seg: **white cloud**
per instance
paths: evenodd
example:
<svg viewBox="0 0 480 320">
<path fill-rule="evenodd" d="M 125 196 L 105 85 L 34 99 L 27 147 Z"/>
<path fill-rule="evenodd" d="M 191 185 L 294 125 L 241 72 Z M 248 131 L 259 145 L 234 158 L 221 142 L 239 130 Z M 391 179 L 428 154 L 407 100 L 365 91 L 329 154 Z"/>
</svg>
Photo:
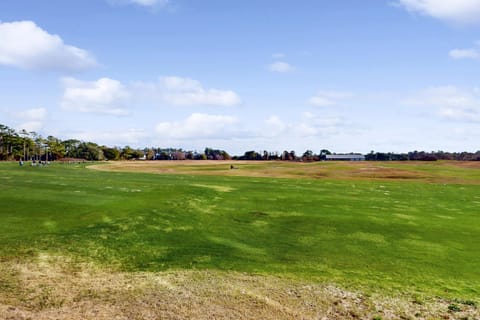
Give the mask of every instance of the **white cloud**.
<svg viewBox="0 0 480 320">
<path fill-rule="evenodd" d="M 21 122 L 17 127 L 20 130 L 24 129 L 28 132 L 40 130 L 43 126 L 48 114 L 47 109 L 43 108 L 33 108 L 13 113 L 13 116 Z"/>
<path fill-rule="evenodd" d="M 44 127 L 44 122 L 42 121 L 26 121 L 28 122 L 24 122 L 17 126 L 19 130 L 25 130 L 28 132 L 34 132 L 38 131 Z"/>
<path fill-rule="evenodd" d="M 337 117 L 325 117 L 316 115 L 309 112 L 305 112 L 301 114 L 301 118 L 299 121 L 287 123 L 275 115 L 269 117 L 264 123 L 264 129 L 257 135 L 266 138 L 283 138 L 281 137 L 292 138 L 319 137 L 330 135 L 337 134 L 346 122 Z"/>
<path fill-rule="evenodd" d="M 345 121 L 337 117 L 329 117 L 319 116 L 308 112 L 304 112 L 302 116 L 301 122 L 295 126 L 295 134 L 301 137 L 312 136 L 321 136 L 334 135 L 339 133 L 341 127 L 345 126 Z"/>
<path fill-rule="evenodd" d="M 439 113 L 442 117 L 453 120 L 463 121 L 480 122 L 480 108 L 476 107 L 477 108 L 442 108 Z"/>
<path fill-rule="evenodd" d="M 480 44 L 478 41 L 475 48 L 461 49 L 454 49 L 449 52 L 449 56 L 454 59 L 479 59 L 480 57 Z"/>
<path fill-rule="evenodd" d="M 47 115 L 47 110 L 44 108 L 32 108 L 34 109 L 30 109 L 22 111 L 16 112 L 15 115 L 18 118 L 27 121 L 42 121 L 46 119 Z"/>
<path fill-rule="evenodd" d="M 277 115 L 271 115 L 264 120 L 262 125 L 249 126 L 249 121 L 241 120 L 235 116 L 195 113 L 179 121 L 159 122 L 155 128 L 156 135 L 155 140 L 164 145 L 170 145 L 183 146 L 188 145 L 200 148 L 207 145 L 224 146 L 229 150 L 235 146 L 240 146 L 239 152 L 243 152 L 249 149 L 262 150 L 266 148 L 273 151 L 277 148 L 286 148 L 308 141 L 316 141 L 320 138 L 326 138 L 337 136 L 345 131 L 345 121 L 337 117 L 325 117 L 309 113 L 305 113 L 295 120 L 289 121 L 282 119 Z M 349 130 L 352 130 L 350 125 Z"/>
<path fill-rule="evenodd" d="M 89 113 L 106 114 L 119 116 L 129 114 L 127 105 L 132 105 L 156 107 L 160 104 L 164 104 L 176 106 L 233 106 L 241 103 L 240 97 L 234 92 L 230 90 L 205 89 L 200 82 L 189 78 L 173 77 L 163 77 L 157 82 L 140 82 L 124 85 L 120 81 L 108 78 L 102 78 L 95 81 L 83 81 L 72 78 L 63 78 L 64 93 L 60 105 L 65 110 Z"/>
<path fill-rule="evenodd" d="M 0 23 L 0 64 L 18 67 L 24 69 L 50 70 L 59 71 L 75 71 L 87 69 L 97 65 L 94 57 L 87 51 L 70 45 L 66 45 L 59 36 L 50 34 L 39 27 L 33 21 L 18 21 L 7 23 Z"/>
<path fill-rule="evenodd" d="M 317 94 L 309 99 L 309 103 L 316 106 L 323 107 L 337 106 L 338 105 L 344 100 L 352 96 L 352 94 L 351 93 L 336 91 L 319 91 Z"/>
<path fill-rule="evenodd" d="M 110 4 L 115 5 L 124 5 L 133 4 L 145 7 L 163 7 L 167 6 L 170 2 L 169 0 L 107 0 Z"/>
<path fill-rule="evenodd" d="M 131 128 L 125 130 L 119 131 L 113 130 L 96 132 L 88 131 L 76 132 L 68 136 L 72 138 L 77 139 L 85 141 L 91 141 L 97 143 L 101 145 L 118 146 L 122 146 L 126 144 L 133 146 L 145 146 L 145 139 L 149 137 L 148 133 L 143 129 L 137 129 Z"/>
<path fill-rule="evenodd" d="M 449 56 L 454 59 L 476 59 L 480 58 L 480 51 L 476 49 L 454 49 L 449 52 Z"/>
<path fill-rule="evenodd" d="M 398 4 L 411 12 L 418 12 L 422 14 L 431 16 L 435 18 L 458 23 L 467 23 L 480 22 L 480 0 L 398 0 Z"/>
<path fill-rule="evenodd" d="M 279 61 L 277 61 L 268 66 L 268 68 L 271 72 L 286 73 L 294 71 L 294 67 L 293 67 L 289 64 L 285 62 Z"/>
<path fill-rule="evenodd" d="M 214 115 L 198 113 L 194 113 L 182 121 L 176 122 L 160 122 L 155 128 L 156 133 L 160 136 L 161 139 L 178 140 L 203 139 L 212 139 L 216 138 L 227 139 L 231 138 L 239 133 L 238 126 L 238 120 L 236 117 L 223 115 Z"/>
<path fill-rule="evenodd" d="M 278 136 L 283 133 L 288 129 L 288 124 L 285 123 L 280 117 L 276 115 L 272 115 L 266 120 L 265 121 L 265 126 L 260 135 L 268 137 L 274 137 Z"/>
<path fill-rule="evenodd" d="M 61 107 L 66 110 L 90 113 L 117 115 L 124 115 L 128 114 L 125 105 L 130 95 L 128 91 L 122 83 L 116 80 L 105 78 L 90 82 L 86 81 L 82 81 L 72 78 L 63 78 L 64 92 L 61 103 Z"/>
<path fill-rule="evenodd" d="M 446 119 L 471 122 L 480 122 L 480 90 L 476 88 L 470 90 L 459 88 L 455 86 L 443 86 L 439 87 L 431 87 L 417 94 L 405 101 L 408 104 L 435 108 L 435 113 L 440 116 Z"/>
<path fill-rule="evenodd" d="M 143 91 L 143 95 L 150 96 L 165 103 L 178 106 L 234 106 L 240 104 L 241 100 L 238 94 L 231 90 L 207 89 L 198 81 L 193 79 L 171 76 L 169 77 L 163 77 L 156 83 L 149 83 L 141 82 L 134 85 L 136 91 Z"/>
</svg>

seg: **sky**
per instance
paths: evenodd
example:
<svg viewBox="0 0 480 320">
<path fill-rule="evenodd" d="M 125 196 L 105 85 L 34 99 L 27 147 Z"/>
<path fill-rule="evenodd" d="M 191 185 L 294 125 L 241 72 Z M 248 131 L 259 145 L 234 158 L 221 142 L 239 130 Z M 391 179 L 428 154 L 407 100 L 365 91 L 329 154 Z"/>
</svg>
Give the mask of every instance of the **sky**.
<svg viewBox="0 0 480 320">
<path fill-rule="evenodd" d="M 23 129 L 64 139 L 74 138 L 111 146 L 154 147 L 173 147 L 200 151 L 207 147 L 223 149 L 232 154 L 242 154 L 248 150 L 280 152 L 328 149 L 333 152 L 405 152 L 414 150 L 459 152 L 480 150 L 480 0 L 163 0 L 0 0 L 0 123 L 19 130 Z"/>
</svg>

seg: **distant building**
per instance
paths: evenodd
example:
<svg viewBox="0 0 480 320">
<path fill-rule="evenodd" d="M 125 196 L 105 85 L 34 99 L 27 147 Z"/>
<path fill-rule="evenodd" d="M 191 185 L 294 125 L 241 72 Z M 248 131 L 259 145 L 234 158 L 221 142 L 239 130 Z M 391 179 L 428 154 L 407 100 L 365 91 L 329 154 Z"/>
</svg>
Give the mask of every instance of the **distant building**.
<svg viewBox="0 0 480 320">
<path fill-rule="evenodd" d="M 325 160 L 330 161 L 365 161 L 365 156 L 360 154 L 335 154 L 331 155 L 327 155 L 325 156 Z"/>
</svg>

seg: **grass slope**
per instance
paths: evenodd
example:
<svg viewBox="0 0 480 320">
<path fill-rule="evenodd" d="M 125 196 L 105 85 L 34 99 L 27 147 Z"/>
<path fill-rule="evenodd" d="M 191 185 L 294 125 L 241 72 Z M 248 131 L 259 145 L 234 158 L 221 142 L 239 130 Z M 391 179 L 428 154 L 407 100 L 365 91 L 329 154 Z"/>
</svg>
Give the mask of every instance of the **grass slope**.
<svg viewBox="0 0 480 320">
<path fill-rule="evenodd" d="M 57 165 L 43 168 L 18 166 L 12 163 L 0 163 L 0 260 L 7 261 L 15 259 L 25 260 L 42 252 L 76 257 L 80 261 L 93 261 L 125 271 L 151 271 L 193 269 L 213 269 L 277 275 L 304 281 L 333 283 L 368 292 L 404 293 L 467 299 L 476 299 L 480 293 L 480 186 L 468 180 L 466 184 L 430 183 L 413 180 L 395 181 L 347 178 L 341 179 L 295 179 L 193 175 L 155 175 L 144 173 L 108 172 L 89 170 L 83 166 Z M 455 176 L 478 176 L 478 169 L 454 167 Z M 439 168 L 420 167 L 419 171 L 432 172 Z M 411 167 L 391 164 L 407 172 Z"/>
</svg>

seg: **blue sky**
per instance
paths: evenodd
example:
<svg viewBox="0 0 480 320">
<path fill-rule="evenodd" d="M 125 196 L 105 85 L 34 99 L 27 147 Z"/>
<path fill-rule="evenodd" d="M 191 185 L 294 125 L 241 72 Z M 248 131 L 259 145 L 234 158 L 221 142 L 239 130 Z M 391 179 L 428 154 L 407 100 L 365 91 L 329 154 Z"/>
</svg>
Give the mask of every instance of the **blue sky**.
<svg viewBox="0 0 480 320">
<path fill-rule="evenodd" d="M 201 150 L 205 147 L 222 148 L 236 155 L 248 150 L 297 151 L 328 149 L 336 152 L 403 151 L 418 150 L 475 151 L 480 149 L 480 88 L 478 79 L 480 59 L 480 0 L 347 0 L 337 1 L 311 0 L 285 1 L 196 0 L 2 0 L 0 4 L 0 124 L 63 138 L 78 138 L 108 145 L 178 147 Z"/>
</svg>

